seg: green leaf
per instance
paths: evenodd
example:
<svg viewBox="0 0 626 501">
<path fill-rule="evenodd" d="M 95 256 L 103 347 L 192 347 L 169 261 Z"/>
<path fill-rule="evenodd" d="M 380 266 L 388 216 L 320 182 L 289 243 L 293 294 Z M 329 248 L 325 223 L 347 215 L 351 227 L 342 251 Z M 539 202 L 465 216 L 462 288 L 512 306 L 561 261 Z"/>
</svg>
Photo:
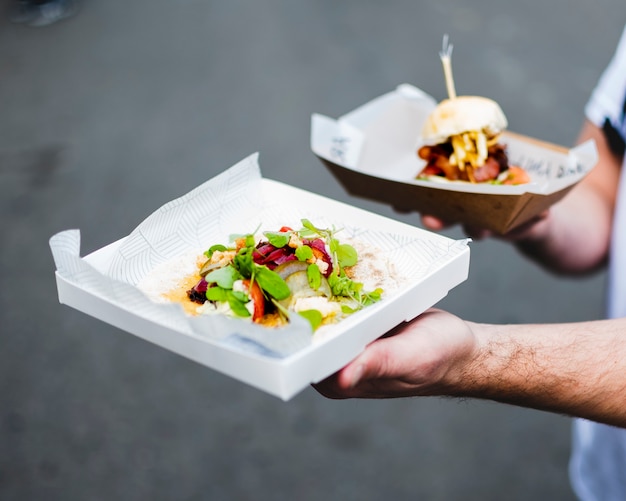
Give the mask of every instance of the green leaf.
<svg viewBox="0 0 626 501">
<path fill-rule="evenodd" d="M 356 284 L 352 280 L 345 276 L 339 276 L 335 271 L 329 276 L 328 281 L 334 296 L 354 297 L 355 287 Z"/>
<path fill-rule="evenodd" d="M 206 251 L 204 253 L 205 256 L 210 259 L 214 253 L 214 252 L 219 251 L 223 251 L 227 250 L 227 247 L 221 244 L 217 244 L 212 246 Z"/>
<path fill-rule="evenodd" d="M 272 297 L 278 300 L 285 299 L 291 295 L 291 291 L 285 281 L 275 272 L 264 266 L 255 266 L 255 279 L 259 286 Z"/>
<path fill-rule="evenodd" d="M 232 265 L 228 265 L 224 267 L 213 271 L 209 273 L 205 276 L 205 280 L 209 283 L 215 283 L 219 286 L 226 289 L 232 289 L 233 284 L 236 280 L 241 279 L 241 274 Z"/>
<path fill-rule="evenodd" d="M 362 303 L 366 306 L 374 303 L 380 301 L 381 298 L 383 293 L 383 289 L 379 288 L 375 289 L 375 290 L 368 293 L 365 293 L 363 299 Z"/>
<path fill-rule="evenodd" d="M 336 249 L 337 257 L 339 264 L 343 269 L 343 267 L 354 266 L 357 262 L 358 258 L 356 249 L 348 244 L 339 244 Z"/>
<path fill-rule="evenodd" d="M 243 303 L 246 303 L 250 301 L 250 297 L 249 296 L 246 292 L 240 291 L 230 291 L 228 292 L 239 301 Z"/>
<path fill-rule="evenodd" d="M 227 290 L 217 286 L 213 287 L 207 288 L 206 294 L 206 298 L 210 301 L 222 302 L 227 301 Z"/>
<path fill-rule="evenodd" d="M 313 256 L 313 252 L 310 246 L 306 245 L 303 245 L 295 249 L 295 255 L 299 261 L 307 261 L 307 260 L 312 258 Z"/>
<path fill-rule="evenodd" d="M 287 245 L 290 239 L 290 233 L 270 232 L 265 232 L 264 234 L 270 244 L 271 244 L 278 248 L 281 248 Z"/>
<path fill-rule="evenodd" d="M 245 238 L 245 243 L 246 247 L 253 248 L 255 245 L 255 239 L 253 234 L 247 234 Z"/>
<path fill-rule="evenodd" d="M 319 268 L 317 264 L 310 264 L 307 268 L 307 277 L 309 285 L 313 290 L 317 290 L 321 285 L 321 273 Z"/>
<path fill-rule="evenodd" d="M 336 254 L 339 245 L 339 241 L 338 240 L 334 238 L 330 238 L 328 244 L 331 254 Z"/>
<path fill-rule="evenodd" d="M 321 312 L 317 310 L 305 310 L 297 313 L 307 320 L 310 324 L 314 332 L 319 326 L 320 326 L 323 320 L 323 317 Z"/>
<path fill-rule="evenodd" d="M 302 237 L 310 238 L 316 235 L 319 235 L 319 231 L 310 221 L 306 219 L 301 220 L 303 227 L 298 233 Z"/>
<path fill-rule="evenodd" d="M 248 247 L 253 246 L 255 245 L 254 236 L 254 235 L 249 233 L 247 234 L 233 234 L 229 235 L 229 241 L 234 242 L 240 239 L 245 239 L 245 245 Z"/>
<path fill-rule="evenodd" d="M 239 299 L 237 294 L 233 293 L 232 291 L 228 291 L 228 302 L 231 309 L 237 316 L 243 317 L 247 317 L 251 316 L 250 312 L 249 312 L 244 303 Z"/>
<path fill-rule="evenodd" d="M 239 250 L 235 256 L 233 260 L 235 266 L 239 271 L 243 277 L 248 278 L 252 276 L 255 266 L 253 260 L 253 247 L 246 247 Z"/>
<path fill-rule="evenodd" d="M 307 219 L 301 219 L 301 224 L 302 222 L 303 227 L 311 231 L 316 232 L 317 232 L 317 228 Z"/>
</svg>

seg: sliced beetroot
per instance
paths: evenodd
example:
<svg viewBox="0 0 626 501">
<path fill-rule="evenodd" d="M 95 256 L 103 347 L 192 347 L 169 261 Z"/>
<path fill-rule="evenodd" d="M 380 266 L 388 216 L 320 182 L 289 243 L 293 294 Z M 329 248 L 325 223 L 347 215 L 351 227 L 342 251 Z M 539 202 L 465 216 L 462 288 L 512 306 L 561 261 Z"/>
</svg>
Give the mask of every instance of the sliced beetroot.
<svg viewBox="0 0 626 501">
<path fill-rule="evenodd" d="M 204 278 L 201 278 L 197 284 L 194 287 L 187 291 L 187 295 L 191 301 L 201 304 L 204 304 L 206 301 L 206 293 L 208 286 L 208 284 Z"/>
<path fill-rule="evenodd" d="M 278 248 L 268 242 L 260 242 L 257 246 L 253 253 L 253 259 L 256 264 L 265 265 L 270 269 L 274 270 L 278 266 L 290 261 L 296 260 L 295 251 L 292 247 L 286 246 Z M 333 270 L 332 265 L 332 259 L 326 249 L 326 245 L 324 240 L 320 238 L 314 239 L 304 239 L 303 244 L 312 248 L 317 259 L 322 259 L 328 265 L 324 276 L 329 277 Z"/>
</svg>

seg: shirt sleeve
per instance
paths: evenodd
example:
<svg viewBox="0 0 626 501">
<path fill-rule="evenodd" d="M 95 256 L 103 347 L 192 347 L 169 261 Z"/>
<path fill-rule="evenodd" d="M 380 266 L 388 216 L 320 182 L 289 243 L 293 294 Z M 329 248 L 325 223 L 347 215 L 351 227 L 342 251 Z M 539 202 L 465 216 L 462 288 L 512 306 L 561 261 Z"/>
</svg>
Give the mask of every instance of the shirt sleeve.
<svg viewBox="0 0 626 501">
<path fill-rule="evenodd" d="M 612 150 L 620 156 L 624 155 L 626 144 L 626 118 L 626 28 L 625 27 L 615 53 L 600 78 L 585 107 L 585 116 L 593 123 L 602 129 Z"/>
</svg>

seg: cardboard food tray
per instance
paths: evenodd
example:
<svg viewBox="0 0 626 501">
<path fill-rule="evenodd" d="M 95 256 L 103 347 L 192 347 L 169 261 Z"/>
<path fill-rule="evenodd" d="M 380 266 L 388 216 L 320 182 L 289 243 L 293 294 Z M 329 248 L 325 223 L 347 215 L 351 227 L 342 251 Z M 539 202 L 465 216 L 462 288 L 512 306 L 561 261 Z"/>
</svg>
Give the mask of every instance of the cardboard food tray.
<svg viewBox="0 0 626 501">
<path fill-rule="evenodd" d="M 454 240 L 262 177 L 254 154 L 185 195 L 164 205 L 139 225 L 131 234 L 84 257 L 80 257 L 80 231 L 69 230 L 53 235 L 50 244 L 57 269 L 55 275 L 60 302 L 152 343 L 283 399 L 288 400 L 309 385 L 332 374 L 358 355 L 367 344 L 402 322 L 413 318 L 445 297 L 450 290 L 468 277 L 469 248 L 467 240 Z M 282 330 L 269 329 L 241 320 L 218 316 L 193 317 L 186 315 L 179 304 L 161 304 L 151 301 L 136 284 L 158 265 L 199 246 L 204 249 L 215 243 L 227 243 L 228 234 L 253 231 L 259 224 L 272 231 L 286 223 L 296 224 L 304 217 L 321 226 L 343 228 L 352 237 L 375 243 L 395 264 L 408 281 L 389 296 L 325 330 L 321 335 L 312 335 L 306 322 L 294 322 Z"/>
<path fill-rule="evenodd" d="M 470 224 L 503 234 L 530 220 L 564 197 L 597 163 L 597 152 L 593 140 L 570 150 L 562 147 L 511 132 L 504 132 L 501 142 L 506 144 L 510 162 L 525 168 L 531 177 L 531 184 L 513 186 L 416 180 L 416 176 L 426 164 L 415 154 L 422 144 L 421 131 L 424 121 L 437 104 L 433 98 L 415 87 L 403 84 L 393 91 L 377 98 L 336 120 L 319 114 L 312 115 L 311 132 L 311 149 L 348 192 L 353 195 L 389 204 L 402 211 L 413 210 L 438 217 L 450 222 Z"/>
</svg>

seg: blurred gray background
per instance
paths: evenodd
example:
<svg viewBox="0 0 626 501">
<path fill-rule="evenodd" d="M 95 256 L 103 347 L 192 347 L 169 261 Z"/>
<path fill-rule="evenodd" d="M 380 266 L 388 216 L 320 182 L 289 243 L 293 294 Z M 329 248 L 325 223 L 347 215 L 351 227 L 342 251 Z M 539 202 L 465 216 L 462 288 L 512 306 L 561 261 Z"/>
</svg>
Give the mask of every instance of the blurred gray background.
<svg viewBox="0 0 626 501">
<path fill-rule="evenodd" d="M 626 19 L 622 0 L 437 1 L 335 1 L 85 0 L 77 16 L 46 28 L 28 28 L 7 22 L 8 0 L 0 2 L 0 447 L 0 500 L 480 500 L 573 499 L 567 476 L 570 424 L 569 418 L 487 402 L 432 398 L 382 401 L 328 401 L 309 388 L 286 403 L 141 340 L 58 303 L 48 239 L 59 230 L 80 228 L 83 255 L 123 236 L 160 205 L 183 194 L 253 152 L 259 151 L 262 175 L 419 226 L 417 214 L 398 214 L 386 206 L 349 196 L 309 150 L 309 120 L 313 111 L 336 117 L 406 81 L 441 99 L 446 93 L 438 54 L 443 33 L 450 33 L 457 93 L 486 95 L 499 101 L 508 116 L 511 130 L 569 146 L 575 141 L 587 96 L 610 57 Z M 489 322 L 561 322 L 601 318 L 605 275 L 573 279 L 554 277 L 525 261 L 508 245 L 496 241 L 473 242 L 470 277 L 439 304 L 467 319 Z M 462 237 L 456 227 L 447 234 Z"/>
</svg>

